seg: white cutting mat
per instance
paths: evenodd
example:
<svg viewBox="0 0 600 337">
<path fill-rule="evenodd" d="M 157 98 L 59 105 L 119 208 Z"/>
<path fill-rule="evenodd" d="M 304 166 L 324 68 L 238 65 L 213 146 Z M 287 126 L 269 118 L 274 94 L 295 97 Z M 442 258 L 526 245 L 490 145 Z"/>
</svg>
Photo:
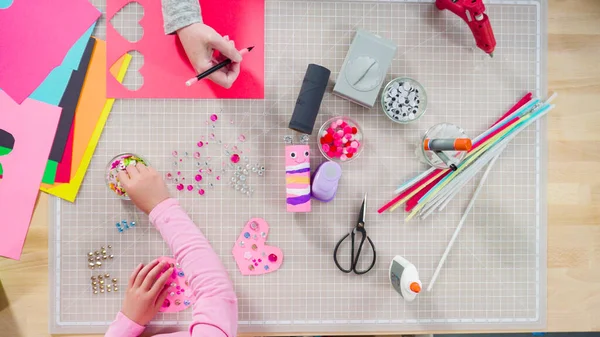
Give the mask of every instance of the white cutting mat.
<svg viewBox="0 0 600 337">
<path fill-rule="evenodd" d="M 371 1 L 350 2 L 266 0 L 266 100 L 117 100 L 75 205 L 54 200 L 50 243 L 52 332 L 103 332 L 120 308 L 127 278 L 134 266 L 170 252 L 160 236 L 134 207 L 115 198 L 104 184 L 104 167 L 115 154 L 131 151 L 146 157 L 160 172 L 180 172 L 189 180 L 206 159 L 215 172 L 203 175 L 204 196 L 170 187 L 221 257 L 233 281 L 239 300 L 240 332 L 373 332 L 444 329 L 533 329 L 545 326 L 546 259 L 546 132 L 545 121 L 533 125 L 514 140 L 494 168 L 432 292 L 420 294 L 415 302 L 405 303 L 389 286 L 387 270 L 393 256 L 399 254 L 415 263 L 426 286 L 471 195 L 473 184 L 460 193 L 443 214 L 404 224 L 402 212 L 376 214 L 376 209 L 390 199 L 395 186 L 427 168 L 416 162 L 412 148 L 424 131 L 435 123 L 450 122 L 461 126 L 474 138 L 529 90 L 541 96 L 546 93 L 545 42 L 546 9 L 540 1 L 496 1 L 487 6 L 498 44 L 494 60 L 476 49 L 466 25 L 448 12 L 439 12 L 430 1 L 377 2 Z M 425 116 L 409 126 L 392 124 L 378 107 L 369 111 L 330 94 L 330 84 L 315 128 L 334 115 L 347 115 L 361 123 L 365 134 L 365 151 L 357 161 L 343 165 L 343 179 L 335 201 L 325 204 L 314 201 L 311 214 L 289 214 L 285 212 L 283 140 L 307 64 L 317 63 L 332 69 L 332 79 L 336 78 L 355 30 L 360 27 L 395 40 L 399 47 L 386 81 L 397 76 L 414 77 L 426 87 L 430 102 Z M 257 277 L 241 276 L 231 255 L 232 246 L 248 218 L 263 217 L 272 225 L 268 243 L 281 247 L 285 255 L 283 267 L 277 272 Z M 378 251 L 376 268 L 362 277 L 337 271 L 332 259 L 333 246 L 355 223 L 364 192 L 369 194 L 366 228 Z M 86 252 L 111 243 L 116 258 L 100 269 L 119 279 L 122 291 L 93 296 L 90 284 L 91 271 L 87 267 Z M 266 172 L 263 178 L 251 173 L 249 181 L 255 193 L 249 198 L 227 185 L 232 171 L 221 172 L 221 163 L 235 145 L 250 164 L 265 165 Z M 190 310 L 175 314 L 157 315 L 154 325 L 186 327 L 192 315 Z M 138 9 L 114 22 L 130 36 L 140 33 L 134 26 L 141 13 Z M 114 222 L 137 220 L 137 227 L 118 234 Z M 312 167 L 323 161 L 312 137 Z M 105 22 L 100 22 L 95 35 L 104 38 Z M 195 144 L 203 137 L 210 144 L 200 149 Z M 94 4 L 104 10 L 104 0 L 92 0 Z M 176 149 L 183 158 L 181 162 L 171 154 Z M 219 118 L 216 123 L 208 122 L 214 112 Z M 201 161 L 192 158 L 195 151 L 201 152 Z M 134 59 L 133 69 L 141 64 Z M 242 133 L 247 141 L 237 140 Z"/>
</svg>

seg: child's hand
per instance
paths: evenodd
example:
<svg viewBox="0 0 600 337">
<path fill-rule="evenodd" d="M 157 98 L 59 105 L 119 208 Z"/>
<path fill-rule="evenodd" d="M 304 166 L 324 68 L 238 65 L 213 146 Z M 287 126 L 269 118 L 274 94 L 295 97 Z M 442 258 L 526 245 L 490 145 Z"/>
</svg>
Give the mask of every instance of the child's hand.
<svg viewBox="0 0 600 337">
<path fill-rule="evenodd" d="M 131 165 L 126 168 L 126 171 L 120 171 L 118 174 L 118 179 L 132 201 L 139 209 L 148 214 L 160 203 L 170 197 L 170 195 L 164 181 L 154 168 L 148 167 L 141 163 L 137 163 L 135 166 Z"/>
<path fill-rule="evenodd" d="M 131 275 L 128 282 L 128 287 L 121 312 L 130 319 L 138 324 L 143 326 L 149 323 L 159 310 L 168 294 L 168 289 L 165 285 L 174 270 L 171 267 L 157 279 L 158 275 L 168 265 L 164 262 L 159 263 L 156 259 L 146 266 L 140 264 Z"/>
<path fill-rule="evenodd" d="M 223 37 L 212 28 L 202 23 L 194 23 L 177 31 L 180 40 L 191 63 L 197 72 L 201 73 L 209 69 L 227 58 L 233 61 L 230 65 L 224 67 L 206 77 L 224 88 L 230 88 L 239 75 L 242 56 L 236 49 L 233 41 L 229 41 L 227 37 Z M 221 54 L 215 59 L 213 56 L 214 50 L 218 50 Z"/>
</svg>

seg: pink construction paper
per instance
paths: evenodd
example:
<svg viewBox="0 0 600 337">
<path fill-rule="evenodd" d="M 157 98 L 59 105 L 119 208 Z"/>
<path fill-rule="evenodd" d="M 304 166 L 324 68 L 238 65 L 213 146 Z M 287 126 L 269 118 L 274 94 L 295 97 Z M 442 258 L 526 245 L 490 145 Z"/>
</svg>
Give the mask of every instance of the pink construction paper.
<svg viewBox="0 0 600 337">
<path fill-rule="evenodd" d="M 269 230 L 269 225 L 264 219 L 258 218 L 252 218 L 245 226 L 235 244 L 232 252 L 238 267 L 243 275 L 259 275 L 269 273 L 279 269 L 283 261 L 283 255 L 281 249 L 273 246 L 269 246 L 265 244 Z"/>
<path fill-rule="evenodd" d="M 163 28 L 163 20 L 161 2 L 156 0 L 140 0 L 136 1 L 144 8 L 144 17 L 138 22 L 143 28 L 143 36 L 139 41 L 132 43 L 123 38 L 112 25 L 110 21 L 118 11 L 134 0 L 107 0 L 107 96 L 115 98 L 264 98 L 264 0 L 201 0 L 202 15 L 204 23 L 210 26 L 222 35 L 227 35 L 234 41 L 238 49 L 254 46 L 253 50 L 244 56 L 241 66 L 241 72 L 231 89 L 225 89 L 205 79 L 189 87 L 184 83 L 196 74 L 183 49 L 176 34 L 165 35 Z M 142 87 L 135 91 L 129 90 L 108 73 L 108 69 L 124 54 L 134 49 L 144 55 L 144 64 L 139 71 L 144 78 Z"/>
<path fill-rule="evenodd" d="M 50 0 L 38 1 L 17 0 L 7 9 L 0 10 L 0 77 L 0 88 L 19 104 L 33 92 L 44 80 L 53 69 L 61 64 L 68 51 L 73 45 L 101 14 L 88 0 Z"/>
<path fill-rule="evenodd" d="M 28 229 L 43 174 L 54 138 L 61 112 L 61 108 L 30 99 L 24 100 L 20 106 L 9 97 L 7 93 L 0 91 L 0 128 L 12 134 L 15 139 L 13 150 L 7 155 L 0 157 L 0 162 L 3 168 L 3 177 L 0 184 L 0 255 L 13 259 L 19 259 Z"/>
<path fill-rule="evenodd" d="M 174 258 L 170 257 L 161 257 L 157 259 L 161 262 L 166 262 L 173 266 L 174 268 L 171 276 L 167 282 L 169 294 L 158 311 L 163 312 L 178 312 L 186 309 L 192 305 L 192 292 L 187 281 L 187 277 Z M 168 268 L 167 266 L 165 269 L 158 277 L 164 273 Z"/>
</svg>

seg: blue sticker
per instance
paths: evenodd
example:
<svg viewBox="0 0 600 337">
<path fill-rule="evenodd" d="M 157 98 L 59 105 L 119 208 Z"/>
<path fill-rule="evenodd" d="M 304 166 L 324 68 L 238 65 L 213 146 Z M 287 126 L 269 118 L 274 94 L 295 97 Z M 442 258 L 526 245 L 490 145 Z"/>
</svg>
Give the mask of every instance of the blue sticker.
<svg viewBox="0 0 600 337">
<path fill-rule="evenodd" d="M 130 224 L 131 227 L 135 227 L 136 223 L 135 221 L 132 221 Z"/>
<path fill-rule="evenodd" d="M 246 239 L 250 238 L 250 233 L 249 232 L 245 232 L 244 235 L 244 236 Z"/>
<path fill-rule="evenodd" d="M 191 304 L 189 300 L 184 300 L 184 305 L 189 306 Z"/>
<path fill-rule="evenodd" d="M 269 266 L 267 265 L 265 265 L 264 268 L 265 270 L 269 270 Z"/>
<path fill-rule="evenodd" d="M 180 277 L 183 277 L 184 276 L 184 272 L 182 271 L 180 271 L 176 274 Z"/>
</svg>

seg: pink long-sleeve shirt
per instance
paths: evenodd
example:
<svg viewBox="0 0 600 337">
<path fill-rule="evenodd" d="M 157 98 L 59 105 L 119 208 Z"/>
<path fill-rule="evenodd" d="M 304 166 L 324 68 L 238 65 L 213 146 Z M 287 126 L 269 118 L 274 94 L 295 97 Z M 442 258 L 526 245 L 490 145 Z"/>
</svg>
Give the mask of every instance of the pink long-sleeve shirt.
<svg viewBox="0 0 600 337">
<path fill-rule="evenodd" d="M 224 267 L 207 240 L 175 199 L 170 198 L 157 205 L 149 214 L 150 220 L 159 231 L 173 253 L 175 258 L 185 272 L 195 300 L 193 307 L 193 320 L 188 331 L 182 331 L 158 336 L 181 337 L 187 336 L 218 337 L 235 337 L 237 333 L 237 300 L 232 284 Z M 134 322 L 119 311 L 115 320 L 110 326 L 104 337 L 138 337 L 146 328 Z"/>
</svg>

